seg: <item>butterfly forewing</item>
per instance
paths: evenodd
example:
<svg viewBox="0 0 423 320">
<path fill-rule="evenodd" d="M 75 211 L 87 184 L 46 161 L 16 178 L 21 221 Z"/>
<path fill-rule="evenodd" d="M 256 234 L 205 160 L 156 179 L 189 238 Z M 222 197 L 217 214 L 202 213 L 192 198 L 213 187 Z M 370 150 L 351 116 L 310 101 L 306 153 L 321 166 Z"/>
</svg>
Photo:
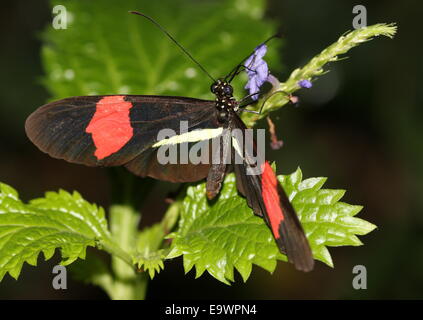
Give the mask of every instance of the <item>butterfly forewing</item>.
<svg viewBox="0 0 423 320">
<path fill-rule="evenodd" d="M 243 159 L 243 163 L 239 164 L 234 164 L 234 169 L 236 176 L 238 191 L 245 196 L 248 204 L 253 210 L 256 215 L 262 216 L 268 225 L 273 235 L 280 250 L 287 255 L 289 261 L 293 263 L 298 270 L 307 271 L 313 270 L 314 262 L 311 250 L 303 229 L 296 213 L 280 184 L 273 170 L 267 160 L 260 164 L 262 169 L 259 174 L 248 174 L 247 170 L 255 163 L 250 154 L 244 150 Z M 245 125 L 239 117 L 235 114 L 233 127 L 238 128 L 244 131 L 246 129 Z"/>
<path fill-rule="evenodd" d="M 113 166 L 126 165 L 129 170 L 140 176 L 151 176 L 158 179 L 177 182 L 196 181 L 207 176 L 208 164 L 196 166 L 190 163 L 179 165 L 170 164 L 164 165 L 157 162 L 157 154 L 158 147 L 153 147 L 159 142 L 158 135 L 161 129 L 173 130 L 177 136 L 183 134 L 182 130 L 190 131 L 208 129 L 216 129 L 220 127 L 216 113 L 215 102 L 191 98 L 152 96 L 139 96 L 133 95 L 125 96 L 113 95 L 111 96 L 88 96 L 68 98 L 50 103 L 39 108 L 26 120 L 26 131 L 28 136 L 37 147 L 51 156 L 71 162 L 92 166 Z M 194 145 L 196 137 L 191 136 L 190 146 Z M 180 144 L 184 139 L 180 139 L 173 143 Z M 206 137 L 200 135 L 199 139 Z"/>
</svg>

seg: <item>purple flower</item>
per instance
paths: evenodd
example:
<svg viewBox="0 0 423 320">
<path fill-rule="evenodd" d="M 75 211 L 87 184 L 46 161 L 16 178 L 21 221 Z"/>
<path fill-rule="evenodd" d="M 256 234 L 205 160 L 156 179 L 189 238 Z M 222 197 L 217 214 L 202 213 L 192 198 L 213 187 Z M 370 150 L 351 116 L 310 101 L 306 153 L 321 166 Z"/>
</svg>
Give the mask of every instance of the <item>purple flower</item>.
<svg viewBox="0 0 423 320">
<path fill-rule="evenodd" d="M 267 47 L 264 43 L 255 48 L 254 53 L 245 61 L 244 65 L 249 79 L 245 87 L 249 91 L 250 95 L 259 92 L 260 87 L 266 82 L 269 75 L 269 72 L 267 64 L 263 59 L 263 58 L 267 51 Z M 251 97 L 254 101 L 258 99 L 258 94 Z"/>
<path fill-rule="evenodd" d="M 298 80 L 298 85 L 302 88 L 307 88 L 307 89 L 312 87 L 312 85 L 311 81 L 307 80 L 300 80 L 299 82 Z"/>
</svg>

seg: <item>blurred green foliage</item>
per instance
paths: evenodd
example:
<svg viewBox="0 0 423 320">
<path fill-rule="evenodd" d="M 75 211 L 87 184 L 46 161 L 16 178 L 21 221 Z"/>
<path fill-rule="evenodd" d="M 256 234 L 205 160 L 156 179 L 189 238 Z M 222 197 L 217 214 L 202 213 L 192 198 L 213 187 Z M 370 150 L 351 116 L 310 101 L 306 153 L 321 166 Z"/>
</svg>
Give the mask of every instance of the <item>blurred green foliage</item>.
<svg viewBox="0 0 423 320">
<path fill-rule="evenodd" d="M 50 25 L 44 34 L 43 60 L 47 75 L 45 82 L 54 99 L 80 95 L 109 94 L 142 94 L 175 95 L 203 98 L 213 98 L 210 92 L 211 80 L 161 31 L 145 18 L 128 13 L 128 11 L 139 11 L 152 17 L 166 29 L 216 78 L 223 77 L 252 52 L 259 43 L 275 32 L 275 24 L 264 18 L 265 0 L 225 0 L 219 1 L 207 0 L 203 1 L 183 0 L 140 1 L 130 0 L 119 1 L 107 0 L 99 2 L 93 1 L 75 0 L 66 3 L 68 19 L 67 29 L 55 29 Z M 235 93 L 241 98 L 244 94 L 241 76 L 235 80 Z M 277 41 L 275 41 L 268 53 L 269 61 L 275 62 Z M 62 1 L 52 0 L 52 6 L 61 5 Z"/>
</svg>

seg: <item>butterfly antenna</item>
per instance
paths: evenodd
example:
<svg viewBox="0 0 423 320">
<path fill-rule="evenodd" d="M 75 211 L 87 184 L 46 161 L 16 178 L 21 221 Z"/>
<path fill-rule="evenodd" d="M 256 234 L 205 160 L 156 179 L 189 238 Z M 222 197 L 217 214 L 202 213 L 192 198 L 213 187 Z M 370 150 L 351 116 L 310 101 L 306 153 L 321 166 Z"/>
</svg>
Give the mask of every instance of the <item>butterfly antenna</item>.
<svg viewBox="0 0 423 320">
<path fill-rule="evenodd" d="M 135 11 L 129 11 L 129 13 L 141 16 L 147 19 L 159 28 L 162 32 L 166 34 L 170 40 L 176 44 L 196 65 L 215 83 L 216 79 L 212 77 L 202 65 L 184 48 L 168 31 L 152 18 L 142 13 Z"/>
</svg>

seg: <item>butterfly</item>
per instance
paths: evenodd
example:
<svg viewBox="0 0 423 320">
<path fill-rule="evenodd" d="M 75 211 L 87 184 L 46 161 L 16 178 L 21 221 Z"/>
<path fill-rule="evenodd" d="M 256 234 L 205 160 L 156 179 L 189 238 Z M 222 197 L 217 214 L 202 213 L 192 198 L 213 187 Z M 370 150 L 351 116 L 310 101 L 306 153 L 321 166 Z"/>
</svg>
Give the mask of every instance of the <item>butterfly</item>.
<svg viewBox="0 0 423 320">
<path fill-rule="evenodd" d="M 207 198 L 212 199 L 219 194 L 225 175 L 231 171 L 235 172 L 237 188 L 255 214 L 263 218 L 270 229 L 279 249 L 298 270 L 311 271 L 315 265 L 309 244 L 297 215 L 268 161 L 264 160 L 258 161 L 256 140 L 249 135 L 247 128 L 239 116 L 243 109 L 241 103 L 234 98 L 230 82 L 243 69 L 251 76 L 246 88 L 256 90 L 265 80 L 264 74 L 268 71 L 262 62 L 264 44 L 260 44 L 246 61 L 235 68 L 224 78 L 216 80 L 207 73 L 213 80 L 211 90 L 216 100 L 205 100 L 186 97 L 146 95 L 105 95 L 72 97 L 52 102 L 40 107 L 27 118 L 25 126 L 27 136 L 39 149 L 52 157 L 83 165 L 108 167 L 113 166 L 123 166 L 137 176 L 173 182 L 192 182 L 206 179 Z M 176 161 L 169 161 L 171 151 L 178 147 L 182 150 L 184 146 L 187 154 L 198 155 L 198 150 L 207 151 L 204 161 L 196 161 L 197 157 L 177 157 Z M 180 45 L 159 25 L 151 18 L 137 12 L 157 25 L 185 52 L 187 51 Z M 253 93 L 251 97 L 255 100 L 257 95 Z M 251 147 L 246 148 L 248 140 Z M 199 63 L 189 55 L 194 62 Z"/>
</svg>

